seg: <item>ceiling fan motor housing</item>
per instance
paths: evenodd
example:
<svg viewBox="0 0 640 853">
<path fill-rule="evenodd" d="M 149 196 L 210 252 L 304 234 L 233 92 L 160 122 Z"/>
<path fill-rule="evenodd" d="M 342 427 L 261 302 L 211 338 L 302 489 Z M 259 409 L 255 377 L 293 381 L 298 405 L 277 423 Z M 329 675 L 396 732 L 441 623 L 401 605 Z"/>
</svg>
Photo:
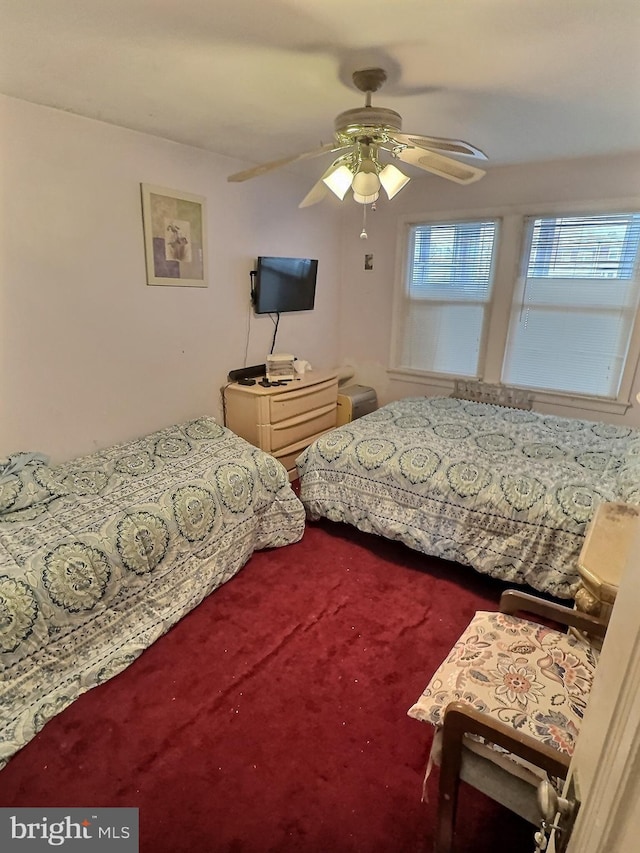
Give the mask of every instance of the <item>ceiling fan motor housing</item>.
<svg viewBox="0 0 640 853">
<path fill-rule="evenodd" d="M 387 79 L 387 75 L 384 69 L 373 67 L 359 70 L 353 72 L 352 77 L 355 86 L 361 91 L 366 93 L 370 93 L 378 90 Z"/>
<path fill-rule="evenodd" d="M 402 120 L 400 115 L 393 110 L 385 108 L 363 107 L 348 110 L 339 114 L 335 120 L 335 131 L 336 139 L 340 142 L 348 143 L 359 140 L 386 141 L 388 134 L 402 131 Z"/>
</svg>

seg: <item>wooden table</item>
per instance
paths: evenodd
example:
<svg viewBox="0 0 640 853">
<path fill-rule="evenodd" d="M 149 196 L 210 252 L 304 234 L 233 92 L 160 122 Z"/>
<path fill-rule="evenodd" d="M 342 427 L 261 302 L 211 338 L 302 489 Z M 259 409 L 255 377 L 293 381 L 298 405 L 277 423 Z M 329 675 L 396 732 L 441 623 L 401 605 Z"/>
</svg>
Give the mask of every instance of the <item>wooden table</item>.
<svg viewBox="0 0 640 853">
<path fill-rule="evenodd" d="M 612 502 L 605 502 L 599 505 L 589 525 L 578 562 L 578 566 L 581 582 L 575 598 L 576 608 L 583 612 L 608 620 L 614 605 L 621 576 L 626 565 L 632 541 L 640 521 L 640 506 L 631 504 Z"/>
</svg>

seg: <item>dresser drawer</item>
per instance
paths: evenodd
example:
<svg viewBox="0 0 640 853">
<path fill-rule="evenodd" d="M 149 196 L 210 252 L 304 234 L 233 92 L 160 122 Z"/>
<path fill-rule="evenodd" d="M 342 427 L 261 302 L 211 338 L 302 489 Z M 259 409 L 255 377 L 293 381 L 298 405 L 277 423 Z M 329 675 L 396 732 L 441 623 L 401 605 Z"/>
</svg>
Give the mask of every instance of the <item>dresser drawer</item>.
<svg viewBox="0 0 640 853">
<path fill-rule="evenodd" d="M 270 422 L 274 424 L 323 408 L 331 404 L 336 405 L 337 397 L 337 381 L 333 379 L 306 387 L 296 388 L 291 385 L 287 385 L 287 390 L 270 397 Z"/>
<path fill-rule="evenodd" d="M 309 439 L 309 437 L 333 428 L 336 424 L 337 412 L 335 401 L 319 409 L 298 416 L 287 421 L 272 425 L 270 429 L 270 452 L 274 453 L 279 450 Z"/>
<path fill-rule="evenodd" d="M 293 480 L 297 478 L 298 474 L 296 466 L 296 460 L 301 453 L 313 442 L 328 430 L 324 430 L 320 432 L 307 437 L 294 445 L 286 447 L 273 454 L 277 460 L 283 464 L 289 473 L 289 479 Z"/>
</svg>

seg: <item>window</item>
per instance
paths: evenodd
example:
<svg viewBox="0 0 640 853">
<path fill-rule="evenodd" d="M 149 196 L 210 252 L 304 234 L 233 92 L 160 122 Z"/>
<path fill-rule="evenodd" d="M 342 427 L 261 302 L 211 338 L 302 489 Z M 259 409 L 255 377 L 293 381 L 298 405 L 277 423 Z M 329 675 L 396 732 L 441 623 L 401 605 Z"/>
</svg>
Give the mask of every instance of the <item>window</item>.
<svg viewBox="0 0 640 853">
<path fill-rule="evenodd" d="M 529 388 L 613 398 L 617 397 L 632 333 L 639 295 L 638 248 L 640 237 L 640 214 L 621 214 L 583 217 L 529 218 L 525 220 L 525 243 L 519 289 L 514 300 L 503 370 L 503 382 Z"/>
<path fill-rule="evenodd" d="M 495 221 L 461 222 L 414 225 L 409 229 L 407 265 L 399 331 L 398 366 L 402 368 L 471 377 L 477 377 L 487 309 L 491 294 L 497 225 Z"/>
<path fill-rule="evenodd" d="M 528 215 L 507 210 L 469 219 L 418 223 L 407 221 L 404 237 L 405 266 L 395 302 L 393 371 L 434 385 L 447 386 L 453 377 L 480 378 L 537 392 L 537 399 L 601 411 L 623 411 L 628 404 L 635 369 L 640 355 L 640 327 L 635 329 L 640 299 L 640 212 L 563 212 Z"/>
</svg>

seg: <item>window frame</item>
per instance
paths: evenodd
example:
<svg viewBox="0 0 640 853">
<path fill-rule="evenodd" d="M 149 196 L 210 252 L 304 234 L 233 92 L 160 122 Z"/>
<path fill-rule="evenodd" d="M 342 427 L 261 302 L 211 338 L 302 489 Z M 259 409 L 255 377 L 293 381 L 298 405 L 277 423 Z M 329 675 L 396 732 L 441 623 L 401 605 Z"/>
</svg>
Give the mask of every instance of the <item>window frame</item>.
<svg viewBox="0 0 640 853">
<path fill-rule="evenodd" d="M 388 372 L 395 372 L 403 376 L 428 377 L 437 384 L 453 385 L 455 379 L 462 378 L 470 380 L 480 378 L 480 370 L 485 359 L 492 313 L 502 222 L 500 216 L 490 215 L 476 215 L 468 212 L 464 215 L 450 215 L 443 218 L 433 215 L 416 220 L 412 217 L 402 221 L 398 243 L 399 251 L 400 270 L 396 278 L 392 316 L 391 347 Z M 410 301 L 407 277 L 410 264 L 409 250 L 412 229 L 423 225 L 475 223 L 492 220 L 495 226 L 495 233 L 492 260 L 494 276 L 489 288 L 489 298 L 483 304 L 484 315 L 478 351 L 478 365 L 479 373 L 475 376 L 460 377 L 456 374 L 427 371 L 398 365 L 402 348 L 402 338 L 399 327 L 399 318 L 404 315 L 403 307 L 406 302 Z M 472 300 L 442 300 L 447 304 L 471 304 Z"/>
<path fill-rule="evenodd" d="M 526 204 L 486 208 L 438 211 L 400 216 L 398 223 L 395 275 L 389 356 L 387 374 L 389 379 L 434 387 L 440 392 L 452 391 L 456 378 L 470 378 L 403 367 L 398 364 L 401 342 L 403 307 L 407 292 L 406 281 L 410 227 L 449 222 L 476 221 L 491 219 L 497 220 L 495 268 L 493 286 L 487 307 L 479 357 L 478 379 L 494 384 L 500 384 L 507 344 L 513 299 L 520 283 L 521 259 L 526 247 L 526 218 L 545 217 L 603 215 L 619 213 L 640 213 L 640 198 L 635 196 L 597 201 Z M 574 408 L 601 413 L 623 414 L 630 408 L 634 379 L 640 363 L 640 309 L 634 320 L 617 397 L 613 398 L 533 389 L 529 389 L 536 404 Z"/>
</svg>

